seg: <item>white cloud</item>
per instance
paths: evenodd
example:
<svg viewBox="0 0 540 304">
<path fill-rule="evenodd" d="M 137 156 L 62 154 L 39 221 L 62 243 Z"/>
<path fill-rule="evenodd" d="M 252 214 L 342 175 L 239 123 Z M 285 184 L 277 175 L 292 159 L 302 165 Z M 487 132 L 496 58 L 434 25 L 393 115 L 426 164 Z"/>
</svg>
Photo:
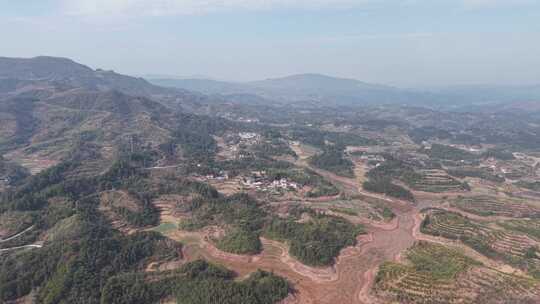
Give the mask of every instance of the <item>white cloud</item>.
<svg viewBox="0 0 540 304">
<path fill-rule="evenodd" d="M 255 11 L 277 9 L 294 9 L 305 10 L 328 9 L 340 9 L 376 6 L 389 9 L 397 9 L 404 6 L 412 7 L 427 4 L 452 5 L 459 8 L 472 9 L 483 9 L 497 7 L 508 7 L 538 4 L 538 0 L 57 0 L 62 2 L 63 12 L 69 15 L 84 16 L 97 16 L 101 17 L 112 16 L 126 16 L 130 17 L 143 16 L 188 15 L 204 14 L 214 12 L 241 10 L 248 10 Z"/>
<path fill-rule="evenodd" d="M 387 0 L 64 0 L 63 4 L 64 12 L 73 15 L 126 15 L 133 16 L 148 15 L 152 16 L 201 14 L 218 11 L 224 11 L 241 9 L 242 10 L 260 10 L 277 9 L 281 8 L 286 9 L 310 9 L 333 8 L 345 8 L 386 1 Z"/>
<path fill-rule="evenodd" d="M 512 6 L 519 6 L 533 4 L 538 4 L 537 0 L 462 0 L 463 5 L 467 8 L 487 8 L 491 7 Z"/>
<path fill-rule="evenodd" d="M 383 34 L 367 34 L 349 35 L 345 35 L 325 36 L 318 38 L 317 42 L 334 42 L 343 41 L 366 40 L 416 40 L 430 38 L 437 34 L 426 32 L 411 32 L 409 33 Z"/>
</svg>

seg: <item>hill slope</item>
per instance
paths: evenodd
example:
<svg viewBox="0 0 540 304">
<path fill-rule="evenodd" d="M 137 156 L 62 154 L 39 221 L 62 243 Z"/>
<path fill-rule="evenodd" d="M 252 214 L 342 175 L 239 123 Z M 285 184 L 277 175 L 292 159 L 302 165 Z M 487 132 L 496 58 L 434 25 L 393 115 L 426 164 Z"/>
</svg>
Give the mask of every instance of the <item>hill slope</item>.
<svg viewBox="0 0 540 304">
<path fill-rule="evenodd" d="M 317 74 L 300 74 L 286 77 L 243 83 L 234 83 L 202 79 L 163 79 L 149 80 L 155 84 L 197 91 L 208 94 L 220 94 L 224 95 L 243 94 L 250 94 L 284 103 L 306 103 L 315 104 L 321 106 L 340 105 L 378 104 L 415 103 L 428 102 L 431 98 L 430 94 L 409 91 L 382 85 L 371 84 L 352 79 L 338 78 Z"/>
<path fill-rule="evenodd" d="M 69 59 L 63 58 L 41 56 L 33 58 L 12 58 L 0 57 L 0 78 L 1 82 L 6 83 L 2 86 L 16 85 L 17 81 L 46 81 L 73 87 L 82 87 L 86 89 L 103 91 L 110 90 L 118 90 L 131 95 L 147 96 L 158 95 L 170 95 L 174 94 L 185 93 L 185 91 L 162 88 L 152 84 L 141 78 L 137 78 L 119 74 L 112 71 L 94 70 L 87 66 L 75 62 Z"/>
<path fill-rule="evenodd" d="M 257 96 L 288 104 L 302 102 L 307 102 L 318 106 L 333 105 L 397 104 L 422 105 L 448 108 L 475 105 L 531 101 L 540 101 L 540 86 L 458 86 L 420 90 L 412 89 L 403 89 L 389 86 L 366 83 L 354 79 L 338 78 L 317 74 L 300 74 L 290 76 L 243 83 L 237 82 L 230 82 L 202 79 L 149 79 L 152 83 L 164 86 L 186 89 L 208 94 L 219 94 L 224 95 L 234 100 L 234 95 L 240 94 Z M 255 99 L 243 99 L 248 103 Z"/>
</svg>

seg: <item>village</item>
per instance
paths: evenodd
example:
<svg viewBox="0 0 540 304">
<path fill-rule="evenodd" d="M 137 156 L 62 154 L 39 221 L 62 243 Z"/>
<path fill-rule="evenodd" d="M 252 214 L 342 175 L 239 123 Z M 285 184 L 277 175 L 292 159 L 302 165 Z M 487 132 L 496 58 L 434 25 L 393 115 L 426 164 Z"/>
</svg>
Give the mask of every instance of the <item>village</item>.
<svg viewBox="0 0 540 304">
<path fill-rule="evenodd" d="M 234 184 L 238 191 L 247 191 L 254 190 L 252 191 L 278 194 L 287 191 L 297 191 L 301 189 L 301 185 L 286 178 L 272 179 L 268 176 L 266 171 L 252 171 L 249 175 L 232 177 L 226 171 L 221 171 L 217 174 L 209 174 L 202 176 L 196 174 L 195 179 L 202 182 L 208 182 L 220 189 L 219 185 Z"/>
</svg>

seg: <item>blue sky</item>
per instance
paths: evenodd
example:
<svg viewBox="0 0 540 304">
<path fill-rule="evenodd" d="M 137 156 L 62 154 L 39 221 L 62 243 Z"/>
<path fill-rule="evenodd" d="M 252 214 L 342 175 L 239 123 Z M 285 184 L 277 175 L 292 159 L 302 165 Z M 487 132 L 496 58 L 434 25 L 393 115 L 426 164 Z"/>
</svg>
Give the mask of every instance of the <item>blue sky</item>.
<svg viewBox="0 0 540 304">
<path fill-rule="evenodd" d="M 0 56 L 28 57 L 42 55 L 69 57 L 96 68 L 103 68 L 129 74 L 206 75 L 217 79 L 238 80 L 252 80 L 298 73 L 320 73 L 372 82 L 404 86 L 419 86 L 498 83 L 521 84 L 540 83 L 540 1 L 532 0 L 206 0 L 0 0 Z"/>
</svg>

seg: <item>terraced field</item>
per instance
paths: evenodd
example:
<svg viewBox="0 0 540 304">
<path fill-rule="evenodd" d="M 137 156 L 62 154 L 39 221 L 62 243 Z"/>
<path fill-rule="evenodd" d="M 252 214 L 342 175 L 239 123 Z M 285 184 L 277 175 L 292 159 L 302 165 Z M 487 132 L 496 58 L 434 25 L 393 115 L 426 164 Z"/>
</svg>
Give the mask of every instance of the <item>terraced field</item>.
<svg viewBox="0 0 540 304">
<path fill-rule="evenodd" d="M 505 198 L 503 199 L 492 196 L 472 196 L 468 197 L 460 197 L 452 202 L 452 206 L 464 211 L 481 216 L 500 216 L 517 218 L 530 217 L 532 218 L 540 216 L 540 208 L 528 202 Z"/>
<path fill-rule="evenodd" d="M 405 255 L 407 262 L 386 262 L 380 266 L 373 291 L 376 296 L 388 303 L 449 303 L 472 303 L 477 304 L 486 303 L 537 303 L 539 293 L 537 281 L 530 279 L 502 273 L 484 266 L 480 263 L 466 256 L 459 250 L 428 242 L 417 242 Z"/>
<path fill-rule="evenodd" d="M 441 170 L 422 170 L 418 172 L 418 178 L 406 182 L 413 189 L 419 191 L 440 193 L 441 192 L 457 192 L 466 190 L 464 184 L 448 175 L 445 171 Z"/>
<path fill-rule="evenodd" d="M 373 222 L 387 222 L 392 220 L 395 216 L 391 209 L 382 202 L 380 201 L 372 201 L 359 198 L 351 198 L 349 199 L 339 199 L 328 201 L 306 201 L 302 203 L 308 207 L 313 208 L 321 211 L 334 213 L 334 214 L 345 217 L 354 222 L 356 222 L 352 217 L 362 220 L 369 220 Z"/>
<path fill-rule="evenodd" d="M 426 215 L 421 227 L 421 232 L 427 234 L 438 236 L 454 240 L 459 240 L 476 251 L 488 257 L 502 260 L 512 265 L 523 269 L 535 274 L 540 264 L 540 257 L 535 253 L 540 244 L 538 241 L 525 234 L 513 231 L 509 231 L 494 227 L 490 225 L 473 220 L 456 213 L 443 210 L 432 209 L 425 211 Z"/>
<path fill-rule="evenodd" d="M 517 219 L 515 220 L 504 221 L 498 222 L 499 226 L 504 227 L 505 229 L 517 232 L 522 233 L 536 240 L 536 241 L 540 241 L 540 220 L 538 219 L 529 220 L 523 219 Z"/>
<path fill-rule="evenodd" d="M 430 209 L 424 211 L 425 217 L 421 227 L 421 232 L 424 233 L 436 236 L 441 236 L 450 239 L 459 239 L 465 236 L 469 236 L 480 235 L 488 231 L 488 228 L 476 223 L 457 213 L 447 211 L 440 209 Z"/>
<path fill-rule="evenodd" d="M 514 180 L 518 180 L 522 178 L 530 176 L 534 176 L 534 168 L 531 166 L 519 160 L 515 160 L 513 161 L 509 161 L 505 167 L 505 172 L 504 174 L 507 179 Z"/>
</svg>

